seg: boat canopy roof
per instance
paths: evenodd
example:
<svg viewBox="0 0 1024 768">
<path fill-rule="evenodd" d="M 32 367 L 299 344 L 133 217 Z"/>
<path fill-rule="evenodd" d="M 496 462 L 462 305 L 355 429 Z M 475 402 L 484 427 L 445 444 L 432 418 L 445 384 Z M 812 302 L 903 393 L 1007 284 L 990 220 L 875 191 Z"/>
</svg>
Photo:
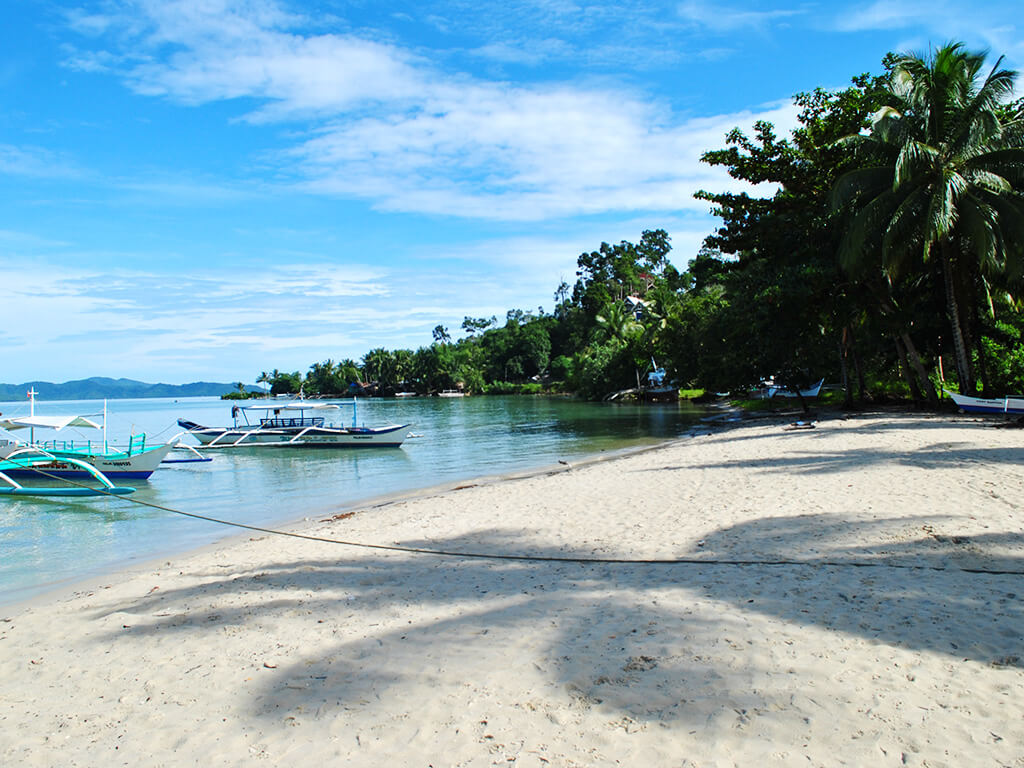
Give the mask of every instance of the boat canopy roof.
<svg viewBox="0 0 1024 768">
<path fill-rule="evenodd" d="M 238 406 L 240 410 L 253 411 L 313 410 L 340 409 L 340 405 L 332 403 L 286 402 L 288 403 L 278 403 Z"/>
<path fill-rule="evenodd" d="M 102 429 L 102 425 L 85 416 L 44 416 L 35 415 L 5 418 L 0 419 L 0 429 L 9 431 L 30 428 L 41 428 L 59 430 L 68 427 L 81 427 L 97 429 Z"/>
</svg>

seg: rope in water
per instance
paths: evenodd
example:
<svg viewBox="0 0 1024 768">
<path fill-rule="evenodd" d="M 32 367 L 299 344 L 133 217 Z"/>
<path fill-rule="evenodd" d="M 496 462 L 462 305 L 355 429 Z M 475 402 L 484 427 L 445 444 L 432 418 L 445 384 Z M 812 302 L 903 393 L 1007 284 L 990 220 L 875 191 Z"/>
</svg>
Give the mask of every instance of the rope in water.
<svg viewBox="0 0 1024 768">
<path fill-rule="evenodd" d="M 971 568 L 884 562 L 831 561 L 827 560 L 688 558 L 656 559 L 609 558 L 591 557 L 467 552 L 351 541 L 263 527 L 186 511 L 126 496 L 109 493 L 97 488 L 103 495 L 173 514 L 265 534 L 357 548 L 379 550 L 442 557 L 507 561 L 602 565 L 665 565 L 730 566 L 780 566 L 854 568 L 879 568 L 908 570 L 953 571 L 975 574 L 1024 576 L 1024 571 Z M 32 468 L 41 475 L 56 479 L 63 479 L 70 484 L 85 487 L 90 486 L 53 475 L 40 468 Z"/>
</svg>

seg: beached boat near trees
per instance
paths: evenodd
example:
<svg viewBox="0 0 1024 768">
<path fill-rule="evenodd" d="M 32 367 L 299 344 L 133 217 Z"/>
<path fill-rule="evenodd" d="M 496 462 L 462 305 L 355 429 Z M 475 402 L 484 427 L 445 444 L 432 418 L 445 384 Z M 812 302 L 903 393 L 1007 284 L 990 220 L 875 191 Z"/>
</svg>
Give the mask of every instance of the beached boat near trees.
<svg viewBox="0 0 1024 768">
<path fill-rule="evenodd" d="M 951 398 L 961 412 L 972 413 L 1001 414 L 1024 414 L 1024 396 L 1006 396 L 1002 398 L 985 398 L 973 397 L 954 393 L 944 390 L 945 394 Z"/>
<path fill-rule="evenodd" d="M 410 425 L 358 426 L 357 421 L 356 402 L 354 398 L 351 402 L 353 413 L 351 426 L 345 426 L 327 423 L 324 416 L 307 414 L 339 409 L 341 404 L 305 401 L 238 406 L 232 408 L 232 425 L 228 427 L 207 427 L 185 419 L 178 419 L 177 423 L 198 441 L 200 449 L 216 449 L 246 447 L 295 447 L 318 448 L 375 447 L 399 447 L 410 435 Z"/>
<path fill-rule="evenodd" d="M 819 394 L 824 382 L 823 378 L 815 384 L 807 388 L 798 391 L 790 388 L 777 385 L 773 383 L 767 385 L 764 389 L 764 397 L 769 398 L 777 397 L 790 398 L 816 398 Z"/>
</svg>

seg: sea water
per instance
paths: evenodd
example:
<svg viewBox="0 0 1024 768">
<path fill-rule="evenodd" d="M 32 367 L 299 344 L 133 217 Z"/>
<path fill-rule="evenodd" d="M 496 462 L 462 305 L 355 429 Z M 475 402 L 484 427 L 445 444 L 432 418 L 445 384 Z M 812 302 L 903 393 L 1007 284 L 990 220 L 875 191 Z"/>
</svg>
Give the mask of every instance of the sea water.
<svg viewBox="0 0 1024 768">
<path fill-rule="evenodd" d="M 530 470 L 599 453 L 649 445 L 685 434 L 703 414 L 688 404 L 672 405 L 589 403 L 558 397 L 503 397 L 360 399 L 355 408 L 359 425 L 412 424 L 415 435 L 400 448 L 308 449 L 268 448 L 231 449 L 206 453 L 213 462 L 162 465 L 148 481 L 116 481 L 117 485 L 134 485 L 138 492 L 128 497 L 72 499 L 0 497 L 0 604 L 11 603 L 72 582 L 112 572 L 152 559 L 203 546 L 239 533 L 239 529 L 176 514 L 174 510 L 269 528 L 306 518 L 319 519 L 368 499 L 473 478 Z M 166 442 L 182 431 L 175 421 L 181 417 L 210 427 L 231 424 L 231 402 L 213 398 L 111 400 L 106 405 L 109 441 L 125 441 L 129 434 L 146 433 L 148 445 Z M 102 422 L 103 400 L 49 402 L 41 399 L 36 405 L 37 415 L 99 415 Z M 103 439 L 95 430 L 64 430 L 58 434 L 37 431 L 35 439 L 90 440 Z M 28 415 L 28 402 L 0 403 L 4 416 Z M 327 420 L 351 424 L 352 400 L 338 402 L 343 407 Z M 163 509 L 135 504 L 135 500 L 147 502 Z"/>
</svg>

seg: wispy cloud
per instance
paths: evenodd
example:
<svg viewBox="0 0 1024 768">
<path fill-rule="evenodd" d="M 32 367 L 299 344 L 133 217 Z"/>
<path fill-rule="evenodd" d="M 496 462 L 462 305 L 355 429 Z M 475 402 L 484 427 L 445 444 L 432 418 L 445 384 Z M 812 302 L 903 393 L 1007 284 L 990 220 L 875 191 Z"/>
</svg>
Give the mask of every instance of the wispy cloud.
<svg viewBox="0 0 1024 768">
<path fill-rule="evenodd" d="M 29 146 L 17 146 L 9 144 L 0 144 L 0 174 L 5 174 L 43 178 L 77 177 L 82 171 L 69 159 L 44 148 Z"/>
<path fill-rule="evenodd" d="M 1024 48 L 1019 21 L 1020 4 L 1014 0 L 996 0 L 966 8 L 964 3 L 944 0 L 876 0 L 869 4 L 840 12 L 835 19 L 835 29 L 851 33 L 873 30 L 924 29 L 936 36 L 899 48 L 924 51 L 948 40 L 963 40 L 970 46 L 980 46 L 991 49 L 994 54 L 1007 56 L 1017 67 L 1024 63 Z"/>
<path fill-rule="evenodd" d="M 677 11 L 680 18 L 687 22 L 715 32 L 729 32 L 741 29 L 754 29 L 763 30 L 776 23 L 804 14 L 804 9 L 745 10 L 739 7 L 735 3 L 726 5 L 698 0 L 687 0 L 679 4 Z"/>
<path fill-rule="evenodd" d="M 691 196 L 699 188 L 739 189 L 741 185 L 700 162 L 700 154 L 708 147 L 720 146 L 728 129 L 751 125 L 757 118 L 772 121 L 783 131 L 794 125 L 796 109 L 788 103 L 766 106 L 765 110 L 676 122 L 653 106 L 622 93 L 557 89 L 548 90 L 485 89 L 464 102 L 453 100 L 426 113 L 384 121 L 375 117 L 337 124 L 294 150 L 313 190 L 375 199 L 380 209 L 515 220 L 533 220 L 577 215 L 640 210 L 674 210 L 701 207 Z"/>
<path fill-rule="evenodd" d="M 837 28 L 844 31 L 859 31 L 877 29 L 905 28 L 914 25 L 931 25 L 938 18 L 952 10 L 941 0 L 934 0 L 930 2 L 923 2 L 919 0 L 877 0 L 873 3 L 858 6 L 841 14 L 837 20 Z M 957 4 L 961 11 L 963 5 Z"/>
<path fill-rule="evenodd" d="M 692 193 L 700 187 L 737 187 L 725 174 L 699 163 L 700 149 L 719 145 L 726 130 L 761 118 L 791 124 L 794 110 L 788 105 L 766 107 L 763 113 L 747 113 L 697 120 L 684 118 L 641 92 L 617 86 L 523 85 L 486 81 L 446 71 L 422 55 L 391 44 L 348 34 L 304 35 L 291 28 L 299 21 L 269 1 L 233 4 L 223 0 L 200 3 L 181 1 L 170 3 L 143 2 L 138 6 L 147 12 L 145 34 L 140 33 L 138 16 L 121 28 L 148 58 L 123 70 L 124 77 L 138 92 L 194 104 L 245 97 L 262 103 L 247 114 L 250 121 L 303 122 L 307 136 L 277 156 L 282 170 L 305 189 L 317 193 L 369 200 L 380 210 L 503 220 L 540 220 L 584 214 L 693 207 Z M 796 13 L 791 11 L 724 13 L 710 6 L 689 4 L 683 9 L 693 17 L 714 16 L 720 24 L 757 24 Z M 561 5 L 541 4 L 545 13 L 567 13 Z"/>
<path fill-rule="evenodd" d="M 30 255 L 32 243 L 21 244 L 25 256 L 0 258 L 0 277 L 8 313 L 27 321 L 5 327 L 5 354 L 10 370 L 32 369 L 39 376 L 99 375 L 112 370 L 131 371 L 144 358 L 151 379 L 181 381 L 176 365 L 204 371 L 203 378 L 232 381 L 242 371 L 268 365 L 304 371 L 312 362 L 327 358 L 358 357 L 374 346 L 415 348 L 429 341 L 429 329 L 440 322 L 457 329 L 464 315 L 502 314 L 517 303 L 522 288 L 547 294 L 555 288 L 559 259 L 574 264 L 575 250 L 565 243 L 509 243 L 480 242 L 476 247 L 436 253 L 414 272 L 393 271 L 370 265 L 348 264 L 341 270 L 336 265 L 293 263 L 241 272 L 224 268 L 197 269 L 173 275 L 158 270 L 128 269 L 105 272 L 65 264 L 90 262 L 89 254 L 64 248 L 61 260 Z M 147 254 L 124 254 L 124 263 L 148 263 Z M 456 281 L 445 263 L 454 258 L 462 260 Z M 503 256 L 491 263 L 480 256 L 498 247 Z M 51 363 L 28 363 L 44 348 Z"/>
</svg>

